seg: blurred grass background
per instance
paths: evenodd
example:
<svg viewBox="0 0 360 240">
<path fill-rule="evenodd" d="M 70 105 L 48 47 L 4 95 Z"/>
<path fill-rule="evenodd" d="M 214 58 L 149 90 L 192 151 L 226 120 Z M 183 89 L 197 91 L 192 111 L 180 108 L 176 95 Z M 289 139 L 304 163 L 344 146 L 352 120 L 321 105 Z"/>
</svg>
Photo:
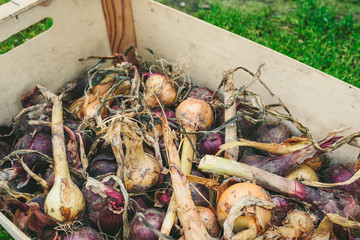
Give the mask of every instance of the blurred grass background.
<svg viewBox="0 0 360 240">
<path fill-rule="evenodd" d="M 210 0 L 206 2 L 202 0 L 156 0 L 158 1 L 199 18 L 210 23 L 256 42 L 300 61 L 360 88 L 360 0 Z M 52 20 L 47 18 L 0 43 L 0 54 L 3 54 L 51 27 Z M 3 229 L 0 225 L 0 239 L 14 239 Z M 9 1 L 11 0 L 0 0 L 0 5 Z"/>
<path fill-rule="evenodd" d="M 206 2 L 199 0 L 156 0 L 190 14 L 203 20 L 263 45 L 302 62 L 360 88 L 360 0 L 354 0 L 275 0 L 210 0 Z"/>
</svg>

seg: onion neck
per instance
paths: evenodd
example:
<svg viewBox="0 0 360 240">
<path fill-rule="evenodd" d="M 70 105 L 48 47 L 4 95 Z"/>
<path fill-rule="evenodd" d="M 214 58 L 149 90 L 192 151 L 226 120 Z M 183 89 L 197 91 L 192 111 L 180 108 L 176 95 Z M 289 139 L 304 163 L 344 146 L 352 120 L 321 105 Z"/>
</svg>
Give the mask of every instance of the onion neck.
<svg viewBox="0 0 360 240">
<path fill-rule="evenodd" d="M 181 170 L 183 174 L 185 174 L 189 175 L 191 172 L 192 166 L 192 162 L 194 154 L 194 150 L 192 146 L 195 146 L 196 142 L 196 137 L 194 134 L 190 134 L 190 135 L 184 137 L 183 145 L 182 150 L 181 157 L 181 161 L 180 166 L 181 164 Z M 191 127 L 187 127 L 185 128 L 186 132 L 193 132 L 195 129 Z M 190 142 L 189 140 L 190 138 Z"/>
<path fill-rule="evenodd" d="M 55 169 L 55 177 L 56 175 L 55 182 L 57 179 L 66 178 L 70 178 L 70 174 L 67 159 L 66 153 L 66 149 L 64 144 L 65 140 L 63 128 L 63 115 L 62 110 L 61 103 L 62 102 L 58 101 L 54 103 L 54 105 L 52 113 L 52 135 L 53 153 Z M 56 105 L 60 105 L 61 106 L 56 106 Z"/>
</svg>

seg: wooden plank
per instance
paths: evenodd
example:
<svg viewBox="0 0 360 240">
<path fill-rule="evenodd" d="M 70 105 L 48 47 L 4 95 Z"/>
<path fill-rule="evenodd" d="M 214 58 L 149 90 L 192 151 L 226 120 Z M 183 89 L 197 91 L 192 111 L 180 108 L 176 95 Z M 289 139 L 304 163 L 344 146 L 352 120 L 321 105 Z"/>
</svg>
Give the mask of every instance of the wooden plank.
<svg viewBox="0 0 360 240">
<path fill-rule="evenodd" d="M 347 133 L 360 131 L 360 89 L 350 85 L 326 74 L 272 50 L 246 39 L 153 1 L 143 0 L 134 0 L 132 2 L 137 45 L 141 54 L 149 58 L 153 57 L 145 49 L 150 48 L 160 57 L 172 62 L 181 59 L 191 66 L 191 78 L 194 83 L 216 89 L 222 77 L 223 72 L 242 65 L 255 73 L 259 65 L 265 63 L 261 77 L 270 88 L 285 104 L 290 110 L 293 116 L 309 127 L 315 137 L 319 140 L 326 136 L 328 132 L 345 127 L 352 127 Z M 335 161 L 356 161 L 358 150 L 349 146 L 345 146 L 334 152 L 333 157 Z M 234 80 L 237 87 L 247 84 L 252 78 L 247 74 L 241 72 L 234 75 Z M 277 99 L 272 98 L 260 84 L 256 84 L 251 89 L 261 94 L 267 103 L 273 102 Z"/>
<path fill-rule="evenodd" d="M 18 15 L 17 21 L 13 19 L 0 23 L 0 35 L 4 37 L 9 37 L 5 34 L 12 34 L 11 29 L 25 27 L 29 24 L 34 23 L 46 17 L 51 17 L 53 20 L 53 25 L 49 30 L 44 32 L 12 50 L 0 56 L 0 80 L 2 88 L 2 93 L 0 96 L 0 111 L 7 114 L 0 115 L 0 124 L 9 123 L 12 116 L 18 113 L 21 108 L 19 97 L 36 84 L 41 84 L 54 91 L 65 83 L 74 79 L 97 62 L 97 60 L 93 60 L 81 62 L 77 59 L 91 55 L 107 55 L 111 54 L 101 2 L 99 1 L 92 1 L 90 5 L 87 0 L 53 0 L 47 7 L 37 6 L 30 9 Z"/>
<path fill-rule="evenodd" d="M 137 45 L 136 44 L 135 32 L 134 29 L 131 2 L 130 0 L 102 0 L 103 9 L 106 22 L 107 28 L 111 49 L 113 53 L 122 53 L 126 51 L 129 47 Z"/>
<path fill-rule="evenodd" d="M 47 1 L 48 0 L 13 0 L 9 2 L 0 6 L 0 23 L 8 20 L 20 14 L 21 13 L 26 11 L 31 8 Z"/>
<path fill-rule="evenodd" d="M 15 238 L 17 240 L 30 240 L 30 238 L 16 227 L 5 215 L 0 212 L 0 222 L 3 227 L 7 230 L 9 234 Z"/>
</svg>

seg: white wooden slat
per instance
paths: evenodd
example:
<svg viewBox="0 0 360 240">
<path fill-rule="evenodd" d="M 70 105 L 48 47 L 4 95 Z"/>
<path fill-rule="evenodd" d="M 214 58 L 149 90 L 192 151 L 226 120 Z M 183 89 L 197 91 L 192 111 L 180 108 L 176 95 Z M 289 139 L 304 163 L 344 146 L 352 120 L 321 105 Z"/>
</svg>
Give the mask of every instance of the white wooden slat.
<svg viewBox="0 0 360 240">
<path fill-rule="evenodd" d="M 91 60 L 84 62 L 79 62 L 77 59 L 91 55 L 107 55 L 111 54 L 104 17 L 100 1 L 92 1 L 90 5 L 87 0 L 52 0 L 51 4 L 45 7 L 39 6 L 34 7 L 18 15 L 19 21 L 24 23 L 35 22 L 42 18 L 49 17 L 53 18 L 53 25 L 49 30 L 44 32 L 12 50 L 0 56 L 0 81 L 2 89 L 2 93 L 0 96 L 0 111 L 8 113 L 0 116 L 0 124 L 9 123 L 11 118 L 18 112 L 21 106 L 19 100 L 21 95 L 31 88 L 36 84 L 40 84 L 44 85 L 52 90 L 56 90 L 66 82 L 73 80 L 82 72 L 91 67 L 97 60 Z M 5 30 L 9 28 L 15 28 L 18 23 L 14 23 L 10 20 L 0 24 L 0 34 Z"/>
<path fill-rule="evenodd" d="M 270 88 L 285 104 L 294 116 L 307 126 L 318 140 L 326 136 L 328 132 L 345 127 L 351 127 L 351 132 L 360 131 L 360 90 L 357 88 L 297 61 L 265 47 L 175 10 L 152 1 L 144 0 L 132 0 L 135 30 L 138 47 L 143 55 L 150 57 L 144 48 L 150 48 L 160 57 L 173 62 L 180 58 L 187 61 L 191 68 L 191 76 L 194 83 L 216 89 L 224 71 L 240 66 L 245 67 L 255 72 L 260 64 L 265 63 L 261 77 Z M 359 150 L 349 147 L 345 147 L 335 152 L 334 161 L 355 161 Z M 257 83 L 252 89 L 261 94 L 267 103 L 276 101 Z M 239 73 L 234 78 L 238 87 L 246 84 L 251 78 L 246 73 Z"/>
<path fill-rule="evenodd" d="M 100 1 L 91 1 L 91 5 L 88 0 L 52 0 L 48 6 L 36 6 L 28 9 L 18 14 L 16 18 L 9 19 L 0 23 L 0 38 L 5 39 L 20 30 L 21 30 L 46 17 L 51 17 L 53 20 L 53 26 L 47 31 L 35 37 L 27 42 L 0 56 L 0 81 L 2 92 L 0 95 L 0 112 L 2 112 L 0 119 L 0 124 L 9 123 L 12 116 L 14 116 L 21 108 L 19 100 L 21 95 L 31 88 L 36 84 L 41 84 L 54 91 L 65 83 L 74 79 L 82 72 L 88 69 L 97 61 L 79 62 L 79 58 L 91 55 L 108 55 L 111 53 L 107 33 L 106 26 Z M 0 224 L 17 240 L 25 240 L 31 239 L 27 237 L 0 212 Z"/>
<path fill-rule="evenodd" d="M 0 23 L 8 20 L 14 17 L 15 17 L 21 13 L 26 11 L 31 8 L 40 4 L 47 1 L 48 0 L 13 0 L 11 1 L 6 3 L 0 6 Z"/>
<path fill-rule="evenodd" d="M 12 236 L 17 240 L 30 240 L 30 238 L 17 228 L 4 214 L 0 213 L 0 223 L 8 232 L 8 233 Z"/>
</svg>

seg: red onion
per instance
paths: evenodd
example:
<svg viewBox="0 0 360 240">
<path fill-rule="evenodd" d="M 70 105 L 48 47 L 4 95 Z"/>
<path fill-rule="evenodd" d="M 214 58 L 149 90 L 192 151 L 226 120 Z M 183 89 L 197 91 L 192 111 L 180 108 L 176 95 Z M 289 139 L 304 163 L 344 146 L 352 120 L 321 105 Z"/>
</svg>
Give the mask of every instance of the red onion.
<svg viewBox="0 0 360 240">
<path fill-rule="evenodd" d="M 88 178 L 88 180 L 85 186 L 82 191 L 84 195 L 86 204 L 85 217 L 90 223 L 90 226 L 97 229 L 99 223 L 102 231 L 108 234 L 116 234 L 122 227 L 122 220 L 123 208 L 124 204 L 122 195 L 118 192 L 109 187 L 102 183 L 92 178 Z"/>
<path fill-rule="evenodd" d="M 324 170 L 321 174 L 323 181 L 330 183 L 344 182 L 351 178 L 354 174 L 343 165 L 341 164 L 335 164 Z M 334 188 L 339 189 L 344 191 L 354 196 L 358 199 L 360 199 L 360 181 L 359 179 L 354 182 L 350 184 L 337 186 Z"/>
<path fill-rule="evenodd" d="M 64 236 L 63 240 L 101 240 L 103 239 L 99 233 L 95 230 L 89 227 L 82 227 L 78 229 L 74 231 L 73 231 L 69 234 Z"/>
<path fill-rule="evenodd" d="M 204 87 L 196 87 L 192 89 L 185 98 L 185 99 L 190 98 L 199 99 L 203 100 L 207 102 L 210 102 L 214 93 L 214 91 L 208 88 Z M 214 96 L 215 98 L 219 98 L 218 96 Z"/>
<path fill-rule="evenodd" d="M 51 136 L 47 134 L 43 133 L 37 133 L 32 137 L 29 133 L 20 138 L 14 148 L 14 150 L 26 149 L 30 150 L 34 150 L 49 156 L 52 157 L 52 149 Z M 19 162 L 17 162 L 10 168 L 2 169 L 0 172 L 0 180 L 9 181 L 14 179 L 20 175 L 25 175 L 16 179 L 18 183 L 18 188 L 24 187 L 29 182 L 30 178 L 25 171 Z M 24 163 L 31 169 L 34 170 L 35 166 L 40 172 L 44 172 L 46 164 L 41 161 L 37 161 L 42 158 L 35 154 L 26 154 L 23 158 Z"/>
<path fill-rule="evenodd" d="M 238 129 L 240 130 L 241 134 L 244 138 L 248 138 L 251 132 L 255 129 L 256 125 L 257 124 L 247 119 L 243 116 L 240 116 L 237 121 L 238 121 Z M 253 108 L 245 104 L 246 103 L 250 103 L 245 99 L 241 99 L 240 102 L 238 102 L 236 103 L 236 107 L 237 113 L 243 113 L 244 115 L 248 115 L 253 118 L 255 119 L 257 118 L 257 114 L 255 112 Z"/>
<path fill-rule="evenodd" d="M 206 206 L 208 205 L 209 195 L 209 189 L 205 186 L 201 184 L 195 183 L 191 183 L 190 186 L 191 192 L 191 196 L 195 205 L 198 206 Z M 166 205 L 168 204 L 171 198 L 172 194 L 172 188 L 168 188 L 157 196 L 157 201 L 158 201 L 160 205 L 158 206 Z M 206 177 L 199 171 L 192 169 L 191 171 L 191 175 L 192 175 L 205 178 L 203 177 Z M 169 175 L 165 175 L 164 180 L 167 184 L 163 187 L 167 187 L 171 186 L 171 179 Z"/>
<path fill-rule="evenodd" d="M 209 193 L 209 189 L 203 185 L 201 184 L 196 183 L 192 183 L 191 185 L 190 183 L 191 195 L 191 196 L 196 206 L 206 206 L 208 205 Z M 204 176 L 201 172 L 196 170 L 192 170 L 191 172 L 191 176 L 192 175 L 200 177 L 204 177 Z"/>
<path fill-rule="evenodd" d="M 248 165 L 260 168 L 268 161 L 268 157 L 261 155 L 249 155 L 242 157 L 239 161 Z"/>
<path fill-rule="evenodd" d="M 176 115 L 174 111 L 168 108 L 164 108 L 163 110 L 160 108 L 156 108 L 152 110 L 153 117 L 163 117 L 165 112 L 165 115 L 167 119 L 176 118 Z"/>
<path fill-rule="evenodd" d="M 163 221 L 166 213 L 164 210 L 156 208 L 150 208 L 140 212 L 136 213 L 134 217 L 130 223 L 130 239 L 133 240 L 141 239 L 142 240 L 157 240 L 158 236 L 155 234 L 147 227 L 143 224 L 139 215 L 141 213 L 145 217 L 146 221 L 152 225 L 152 226 L 158 230 L 160 230 Z"/>
<path fill-rule="evenodd" d="M 219 133 L 208 134 L 210 135 L 205 135 L 198 140 L 197 143 L 197 149 L 202 156 L 207 154 L 211 155 L 215 155 L 220 149 L 220 146 L 225 143 L 225 134 L 222 132 L 217 132 Z"/>
<path fill-rule="evenodd" d="M 277 226 L 281 226 L 283 221 L 289 212 L 293 210 L 297 207 L 295 202 L 289 199 L 280 196 L 276 196 L 272 198 L 272 202 L 276 203 L 277 205 L 273 210 L 272 220 L 271 223 Z"/>
<path fill-rule="evenodd" d="M 91 177 L 95 177 L 101 175 L 112 172 L 116 173 L 118 166 L 114 156 L 112 153 L 100 153 L 93 158 L 90 165 L 88 169 L 89 174 Z"/>
<path fill-rule="evenodd" d="M 292 134 L 289 128 L 284 124 L 280 122 L 275 122 L 277 123 L 264 123 L 257 129 L 252 133 L 252 135 L 251 139 L 257 142 L 268 143 L 281 143 L 292 136 Z M 270 156 L 274 156 L 276 155 L 266 152 L 267 151 L 255 150 L 261 153 L 263 155 Z"/>
</svg>

